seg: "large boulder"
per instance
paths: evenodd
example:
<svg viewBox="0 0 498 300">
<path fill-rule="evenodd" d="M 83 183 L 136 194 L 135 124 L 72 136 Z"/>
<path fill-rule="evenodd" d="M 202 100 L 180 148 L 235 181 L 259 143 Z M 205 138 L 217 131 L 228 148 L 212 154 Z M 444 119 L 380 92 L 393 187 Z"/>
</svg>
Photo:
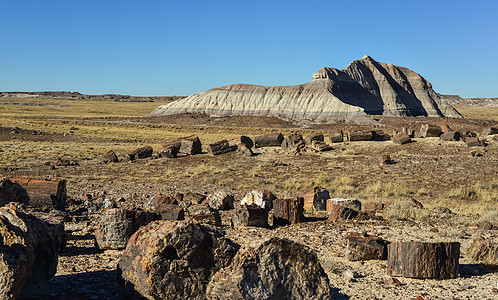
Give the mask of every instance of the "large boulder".
<svg viewBox="0 0 498 300">
<path fill-rule="evenodd" d="M 208 299 L 331 299 L 331 290 L 328 278 L 320 264 L 316 254 L 304 245 L 286 239 L 272 238 L 256 249 L 240 250 L 231 264 L 214 275 L 207 288 L 206 294 Z"/>
<path fill-rule="evenodd" d="M 57 272 L 58 256 L 58 252 L 62 244 L 56 227 L 33 216 L 18 211 L 12 208 L 6 207 L 1 207 L 0 212 L 0 299 L 16 299 L 22 292 L 26 286 L 46 281 L 50 279 Z"/>
<path fill-rule="evenodd" d="M 206 286 L 213 274 L 230 263 L 238 250 L 238 246 L 223 236 L 221 231 L 197 223 L 181 221 L 179 222 L 157 221 L 139 229 L 131 238 L 118 264 L 118 271 L 126 287 L 148 299 L 205 299 Z"/>
</svg>

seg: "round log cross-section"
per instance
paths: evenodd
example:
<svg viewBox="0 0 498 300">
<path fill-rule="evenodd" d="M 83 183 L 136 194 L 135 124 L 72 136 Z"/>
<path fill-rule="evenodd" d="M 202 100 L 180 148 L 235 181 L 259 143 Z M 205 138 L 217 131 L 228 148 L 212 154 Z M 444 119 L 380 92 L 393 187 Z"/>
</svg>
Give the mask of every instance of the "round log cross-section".
<svg viewBox="0 0 498 300">
<path fill-rule="evenodd" d="M 411 241 L 407 242 L 402 242 L 398 241 L 388 245 L 388 260 L 387 271 L 390 276 L 400 276 L 414 278 L 429 278 L 442 279 L 457 278 L 458 276 L 460 249 L 460 244 L 457 242 L 442 242 L 438 243 L 418 242 Z"/>
</svg>

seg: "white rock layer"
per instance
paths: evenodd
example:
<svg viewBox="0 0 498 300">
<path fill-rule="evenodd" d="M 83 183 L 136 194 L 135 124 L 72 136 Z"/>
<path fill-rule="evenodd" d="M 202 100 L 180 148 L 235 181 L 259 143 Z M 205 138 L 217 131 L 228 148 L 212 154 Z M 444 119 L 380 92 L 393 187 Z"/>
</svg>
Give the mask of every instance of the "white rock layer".
<svg viewBox="0 0 498 300">
<path fill-rule="evenodd" d="M 363 117 L 368 115 L 449 117 L 462 117 L 451 105 L 445 102 L 432 88 L 431 84 L 417 73 L 403 67 L 377 62 L 367 55 L 361 59 L 353 61 L 343 70 L 332 68 L 323 68 L 314 74 L 311 82 L 300 85 L 267 87 L 263 86 L 243 84 L 235 84 L 212 89 L 159 107 L 150 115 L 168 115 L 182 113 L 205 113 L 212 116 L 243 115 L 282 117 L 292 119 L 307 119 L 321 122 L 336 118 L 347 118 Z"/>
</svg>

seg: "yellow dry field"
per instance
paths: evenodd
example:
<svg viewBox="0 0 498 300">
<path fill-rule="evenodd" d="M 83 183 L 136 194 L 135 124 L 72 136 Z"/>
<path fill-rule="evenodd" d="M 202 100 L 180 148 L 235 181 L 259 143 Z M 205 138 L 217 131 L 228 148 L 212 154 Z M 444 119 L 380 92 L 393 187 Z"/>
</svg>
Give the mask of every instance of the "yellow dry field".
<svg viewBox="0 0 498 300">
<path fill-rule="evenodd" d="M 460 105 L 454 105 L 454 106 L 465 118 L 474 119 L 478 119 L 491 120 L 498 121 L 498 107 L 482 106 L 473 106 L 462 104 L 458 104 Z"/>
</svg>

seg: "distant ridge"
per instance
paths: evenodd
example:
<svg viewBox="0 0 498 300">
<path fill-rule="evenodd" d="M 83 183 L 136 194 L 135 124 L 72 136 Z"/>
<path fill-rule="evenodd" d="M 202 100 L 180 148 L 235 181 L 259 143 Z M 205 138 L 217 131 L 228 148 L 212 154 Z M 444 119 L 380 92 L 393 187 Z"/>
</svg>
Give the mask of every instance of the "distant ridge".
<svg viewBox="0 0 498 300">
<path fill-rule="evenodd" d="M 0 92 L 0 97 L 25 98 L 41 98 L 60 99 L 83 100 L 108 101 L 131 102 L 143 102 L 166 101 L 173 101 L 185 98 L 185 96 L 134 96 L 114 94 L 90 95 L 82 94 L 78 92 L 56 91 L 44 91 L 40 92 Z"/>
<path fill-rule="evenodd" d="M 377 62 L 369 56 L 365 56 L 361 59 L 352 62 L 343 70 L 325 67 L 314 73 L 312 81 L 301 85 L 269 87 L 245 84 L 235 84 L 212 89 L 159 107 L 150 115 L 168 115 L 180 113 L 203 113 L 216 116 L 239 115 L 252 115 L 281 117 L 293 119 L 307 119 L 321 122 L 336 118 L 355 118 L 370 115 L 403 116 L 462 117 L 451 105 L 447 103 L 432 89 L 432 85 L 417 73 L 406 68 L 389 64 Z"/>
</svg>

